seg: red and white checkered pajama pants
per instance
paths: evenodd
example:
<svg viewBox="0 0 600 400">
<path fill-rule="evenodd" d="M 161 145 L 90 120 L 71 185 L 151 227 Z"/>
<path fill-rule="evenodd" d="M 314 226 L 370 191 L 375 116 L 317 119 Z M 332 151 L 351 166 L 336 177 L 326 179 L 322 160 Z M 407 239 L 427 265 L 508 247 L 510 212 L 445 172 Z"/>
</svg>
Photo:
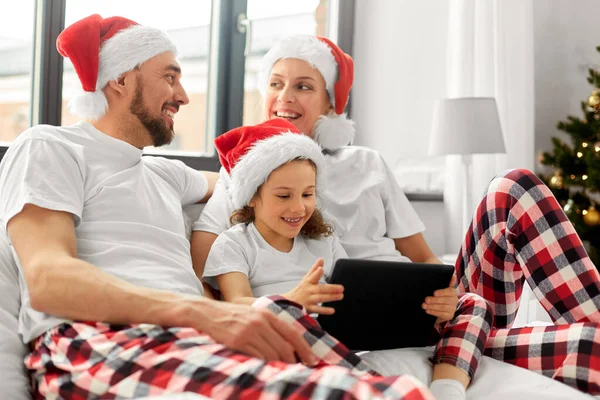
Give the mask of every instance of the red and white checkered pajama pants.
<svg viewBox="0 0 600 400">
<path fill-rule="evenodd" d="M 33 378 L 36 398 L 65 399 L 124 399 L 183 392 L 199 393 L 212 399 L 280 399 L 284 398 L 305 399 L 313 398 L 434 400 L 427 388 L 411 376 L 384 377 L 371 370 L 361 359 L 319 328 L 316 322 L 293 303 L 279 297 L 260 298 L 254 305 L 270 309 L 301 332 L 321 361 L 316 367 L 310 368 L 300 364 L 288 364 L 281 362 L 266 362 L 232 350 L 214 342 L 209 336 L 190 328 L 164 328 L 154 325 L 115 326 L 99 323 L 66 323 L 52 329 L 38 339 L 31 354 L 26 358 L 25 363 Z"/>
<path fill-rule="evenodd" d="M 486 193 L 476 210 L 474 218 L 461 249 L 456 265 L 459 291 L 479 294 L 489 302 L 493 310 L 495 323 L 486 344 L 486 355 L 541 373 L 591 394 L 600 394 L 600 275 L 588 256 L 575 230 L 551 192 L 536 175 L 526 170 L 514 169 L 497 176 L 490 183 Z M 525 278 L 538 299 L 554 321 L 556 326 L 510 329 L 516 315 Z"/>
<path fill-rule="evenodd" d="M 360 399 L 379 398 L 402 399 L 432 399 L 431 395 L 423 385 L 410 376 L 382 377 L 342 344 L 322 330 L 316 322 L 295 304 L 281 297 L 261 297 L 253 306 L 269 309 L 302 333 L 321 362 L 316 368 L 309 368 L 301 364 L 287 364 L 280 362 L 265 362 L 226 348 L 214 342 L 210 337 L 191 328 L 163 328 L 153 325 L 115 326 L 99 323 L 73 323 L 60 325 L 40 337 L 36 342 L 34 350 L 26 360 L 26 366 L 31 371 L 37 397 L 73 399 L 101 398 L 106 399 L 139 397 L 178 392 L 194 392 L 217 399 L 222 398 L 276 399 L 283 398 L 325 398 Z M 475 294 L 465 294 L 460 298 L 456 317 L 441 327 L 441 337 L 433 358 L 434 363 L 449 363 L 462 369 L 472 377 L 476 369 L 491 326 L 492 311 L 487 302 Z"/>
</svg>

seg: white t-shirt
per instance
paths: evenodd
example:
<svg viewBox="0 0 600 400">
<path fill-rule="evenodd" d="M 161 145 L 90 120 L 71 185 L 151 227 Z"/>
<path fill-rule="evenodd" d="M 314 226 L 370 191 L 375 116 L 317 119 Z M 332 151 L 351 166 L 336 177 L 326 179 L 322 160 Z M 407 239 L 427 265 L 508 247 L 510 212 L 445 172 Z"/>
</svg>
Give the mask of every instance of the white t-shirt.
<svg viewBox="0 0 600 400">
<path fill-rule="evenodd" d="M 248 276 L 254 297 L 269 295 L 280 294 L 287 292 L 295 287 L 320 257 L 324 259 L 324 275 L 322 283 L 331 275 L 332 269 L 336 260 L 348 257 L 335 235 L 318 239 L 308 239 L 300 235 L 295 238 L 292 250 L 288 253 L 278 251 L 266 242 L 253 223 L 249 224 L 238 224 L 219 235 L 211 248 L 205 267 L 203 278 L 216 288 L 216 280 L 212 277 L 232 272 L 241 272 Z"/>
<path fill-rule="evenodd" d="M 349 257 L 354 258 L 400 261 L 410 261 L 396 250 L 393 239 L 406 237 L 424 231 L 425 227 L 401 189 L 383 158 L 374 150 L 358 146 L 348 146 L 325 156 L 325 183 L 319 195 L 320 205 L 326 219 L 333 224 L 336 234 Z M 193 230 L 210 232 L 218 235 L 230 227 L 229 219 L 234 209 L 226 190 L 231 181 L 226 171 L 221 167 L 220 176 L 213 194 L 199 218 L 193 225 Z"/>
<path fill-rule="evenodd" d="M 198 202 L 206 193 L 209 184 L 203 174 L 186 166 L 182 162 L 159 157 L 142 157 L 142 150 L 102 133 L 89 124 L 81 122 L 69 127 L 35 126 L 21 134 L 8 150 L 0 165 L 0 219 L 5 230 L 10 219 L 21 211 L 27 203 L 48 209 L 69 212 L 74 218 L 78 257 L 109 273 L 137 285 L 188 294 L 202 294 L 202 287 L 192 268 L 189 242 L 186 237 L 182 210 L 183 206 Z M 19 330 L 26 343 L 62 321 L 31 309 L 24 281 L 21 275 L 22 301 Z"/>
</svg>

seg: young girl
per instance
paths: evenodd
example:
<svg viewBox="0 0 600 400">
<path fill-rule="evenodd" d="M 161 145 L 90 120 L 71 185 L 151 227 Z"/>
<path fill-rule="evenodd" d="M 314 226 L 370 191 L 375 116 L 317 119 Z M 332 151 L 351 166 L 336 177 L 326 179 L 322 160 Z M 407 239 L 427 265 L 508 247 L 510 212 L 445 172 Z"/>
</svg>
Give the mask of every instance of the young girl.
<svg viewBox="0 0 600 400">
<path fill-rule="evenodd" d="M 531 171 L 516 169 L 500 174 L 492 179 L 476 211 L 456 260 L 456 273 L 460 292 L 475 292 L 491 303 L 494 313 L 494 327 L 486 345 L 486 355 L 541 373 L 591 394 L 600 394 L 600 367 L 596 358 L 590 359 L 590 346 L 600 346 L 596 333 L 600 322 L 600 276 L 568 219 L 548 188 Z M 265 55 L 259 84 L 263 94 L 265 119 L 284 117 L 327 149 L 325 158 L 326 174 L 331 177 L 321 193 L 323 211 L 332 222 L 346 252 L 353 258 L 402 259 L 417 262 L 437 262 L 421 233 L 424 226 L 396 182 L 389 168 L 376 151 L 358 146 L 347 146 L 354 134 L 352 123 L 343 114 L 353 79 L 352 59 L 328 39 L 311 36 L 295 36 L 280 41 Z M 220 233 L 229 228 L 229 217 L 234 209 L 226 191 L 231 177 L 222 169 L 213 195 L 193 228 L 192 253 L 196 273 L 200 276 L 211 245 Z M 523 283 L 525 279 L 555 322 L 556 326 L 510 329 L 517 312 Z M 425 300 L 428 312 L 441 306 L 436 295 Z M 553 360 L 549 364 L 539 360 Z"/>
<path fill-rule="evenodd" d="M 300 134 L 293 124 L 283 119 L 273 119 L 259 125 L 235 129 L 217 138 L 215 144 L 221 161 L 231 177 L 230 195 L 235 210 L 231 217 L 232 227 L 220 235 L 213 244 L 204 269 L 204 279 L 220 290 L 224 300 L 252 305 L 258 297 L 278 294 L 301 305 L 310 313 L 331 314 L 335 310 L 330 307 L 321 307 L 320 303 L 340 300 L 343 295 L 343 287 L 326 283 L 324 278 L 329 276 L 336 259 L 347 257 L 346 253 L 317 209 L 317 197 L 323 184 L 322 171 L 324 160 L 320 147 L 307 136 Z M 455 291 L 448 295 L 448 304 L 441 313 L 431 312 L 439 317 L 442 338 L 438 345 L 434 359 L 436 375 L 431 389 L 437 399 L 464 398 L 465 388 L 475 373 L 491 323 L 491 314 L 485 301 L 474 294 L 464 295 L 459 302 Z M 465 363 L 461 369 L 455 366 L 458 354 Z"/>
<path fill-rule="evenodd" d="M 222 162 L 232 175 L 231 194 L 236 210 L 231 217 L 234 226 L 220 235 L 212 247 L 204 272 L 204 279 L 219 288 L 224 300 L 249 304 L 254 303 L 256 297 L 279 294 L 303 306 L 310 312 L 330 313 L 334 310 L 319 307 L 318 303 L 342 299 L 342 288 L 338 285 L 325 284 L 324 268 L 329 272 L 337 259 L 347 257 L 346 253 L 316 207 L 317 186 L 321 185 L 323 160 L 320 148 L 314 141 L 298 132 L 293 125 L 282 119 L 275 119 L 255 127 L 243 127 L 226 133 L 214 141 Z"/>
</svg>

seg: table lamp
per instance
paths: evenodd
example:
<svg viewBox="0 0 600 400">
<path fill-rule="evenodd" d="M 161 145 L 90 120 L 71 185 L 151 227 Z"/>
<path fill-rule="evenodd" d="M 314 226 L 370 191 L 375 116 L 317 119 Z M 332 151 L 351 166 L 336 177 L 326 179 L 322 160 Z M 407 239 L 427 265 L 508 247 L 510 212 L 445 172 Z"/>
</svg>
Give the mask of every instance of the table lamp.
<svg viewBox="0 0 600 400">
<path fill-rule="evenodd" d="M 429 156 L 457 154 L 461 155 L 464 168 L 463 209 L 464 228 L 469 225 L 471 217 L 469 208 L 471 192 L 470 171 L 472 164 L 472 155 L 490 153 L 505 153 L 505 145 L 495 99 L 487 97 L 473 97 L 471 98 L 459 98 L 438 100 L 435 105 L 429 149 Z"/>
</svg>

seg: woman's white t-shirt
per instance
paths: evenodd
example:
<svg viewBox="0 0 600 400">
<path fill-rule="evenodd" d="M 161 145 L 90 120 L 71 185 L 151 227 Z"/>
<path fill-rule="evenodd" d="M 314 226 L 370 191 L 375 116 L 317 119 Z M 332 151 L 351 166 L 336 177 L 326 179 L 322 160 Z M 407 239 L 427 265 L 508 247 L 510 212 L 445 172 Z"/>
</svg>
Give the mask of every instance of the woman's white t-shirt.
<svg viewBox="0 0 600 400">
<path fill-rule="evenodd" d="M 396 250 L 393 238 L 403 238 L 424 231 L 425 227 L 395 179 L 391 171 L 379 153 L 371 149 L 358 146 L 347 146 L 325 156 L 325 183 L 323 188 L 318 194 L 320 201 L 319 206 L 328 222 L 332 224 L 341 243 L 350 258 L 372 259 L 398 261 L 410 261 Z M 231 180 L 226 171 L 222 168 L 213 194 L 199 218 L 193 225 L 193 230 L 210 232 L 219 235 L 230 227 L 229 219 L 234 209 L 227 192 Z"/>
<path fill-rule="evenodd" d="M 330 276 L 336 260 L 347 257 L 346 253 L 335 235 L 318 239 L 308 239 L 301 235 L 295 238 L 292 250 L 288 253 L 278 251 L 266 242 L 253 223 L 247 224 L 237 224 L 221 234 L 212 245 L 205 267 L 203 279 L 216 288 L 215 276 L 233 272 L 240 272 L 248 276 L 254 297 L 286 293 L 295 287 L 320 257 L 324 260 L 324 275 L 322 283 Z"/>
</svg>

